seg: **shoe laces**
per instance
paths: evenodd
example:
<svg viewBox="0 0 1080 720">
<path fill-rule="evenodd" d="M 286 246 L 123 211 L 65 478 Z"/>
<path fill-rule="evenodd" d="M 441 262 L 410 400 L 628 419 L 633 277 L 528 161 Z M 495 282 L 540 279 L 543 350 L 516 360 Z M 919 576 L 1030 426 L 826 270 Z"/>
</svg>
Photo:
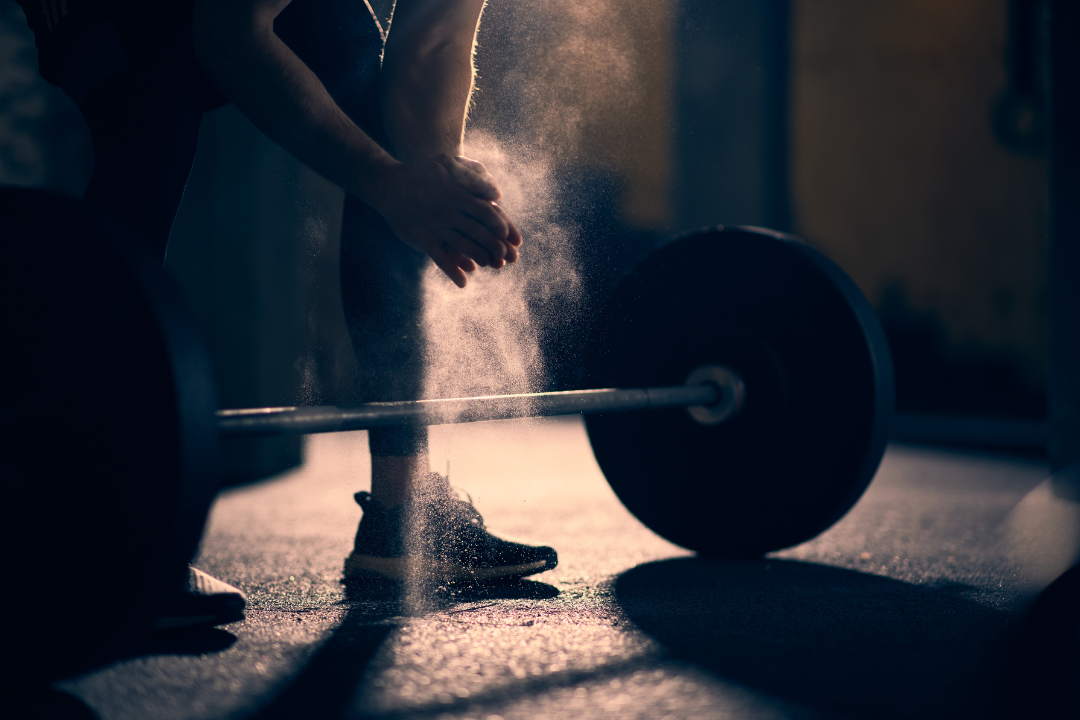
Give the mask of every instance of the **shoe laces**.
<svg viewBox="0 0 1080 720">
<path fill-rule="evenodd" d="M 431 473 L 432 484 L 440 494 L 434 497 L 429 505 L 435 511 L 443 510 L 452 518 L 469 525 L 482 529 L 484 528 L 483 518 L 475 506 L 471 495 L 464 490 L 450 485 L 448 476 L 444 476 L 438 473 Z"/>
<path fill-rule="evenodd" d="M 431 482 L 425 492 L 410 500 L 409 503 L 425 510 L 427 514 L 434 516 L 444 515 L 451 519 L 482 529 L 485 527 L 482 516 L 476 508 L 470 494 L 464 490 L 450 485 L 448 478 L 438 473 L 430 473 Z M 366 490 L 354 493 L 354 500 L 366 514 L 373 509 L 373 504 L 380 509 L 386 508 Z"/>
</svg>

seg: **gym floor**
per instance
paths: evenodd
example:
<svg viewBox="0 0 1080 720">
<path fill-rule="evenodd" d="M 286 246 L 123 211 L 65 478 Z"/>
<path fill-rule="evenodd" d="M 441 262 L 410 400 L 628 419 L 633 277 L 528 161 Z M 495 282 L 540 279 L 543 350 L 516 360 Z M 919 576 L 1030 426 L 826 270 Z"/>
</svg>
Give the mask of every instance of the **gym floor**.
<svg viewBox="0 0 1080 720">
<path fill-rule="evenodd" d="M 893 445 L 867 494 L 847 516 L 818 539 L 758 561 L 704 561 L 656 536 L 623 510 L 595 465 L 580 418 L 486 423 L 433 429 L 435 465 L 450 461 L 451 482 L 469 492 L 491 528 L 502 534 L 552 545 L 560 552 L 560 567 L 519 585 L 450 593 L 402 604 L 382 598 L 347 598 L 338 578 L 361 513 L 350 495 L 368 484 L 368 457 L 363 432 L 309 437 L 305 467 L 277 478 L 224 493 L 215 505 L 197 566 L 243 589 L 249 596 L 248 620 L 209 632 L 157 636 L 133 650 L 131 658 L 60 685 L 103 718 L 520 718 L 787 718 L 977 716 L 994 695 L 994 673 L 1002 644 L 1031 599 L 1001 530 L 1015 505 L 1046 477 L 1046 467 L 1036 460 Z"/>
</svg>

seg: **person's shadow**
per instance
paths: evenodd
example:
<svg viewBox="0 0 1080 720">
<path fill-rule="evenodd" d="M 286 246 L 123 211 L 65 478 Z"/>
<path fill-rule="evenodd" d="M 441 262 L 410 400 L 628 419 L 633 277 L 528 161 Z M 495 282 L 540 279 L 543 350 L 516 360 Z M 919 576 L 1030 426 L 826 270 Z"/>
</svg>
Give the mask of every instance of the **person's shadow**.
<svg viewBox="0 0 1080 720">
<path fill-rule="evenodd" d="M 962 585 L 920 586 L 870 574 L 814 564 L 781 560 L 725 561 L 688 558 L 639 565 L 620 576 L 616 583 L 617 601 L 629 618 L 677 657 L 692 662 L 720 677 L 798 706 L 865 717 L 908 718 L 947 717 L 984 717 L 996 664 L 995 650 L 1007 634 L 1007 624 L 1016 617 L 975 600 L 978 590 Z"/>
</svg>

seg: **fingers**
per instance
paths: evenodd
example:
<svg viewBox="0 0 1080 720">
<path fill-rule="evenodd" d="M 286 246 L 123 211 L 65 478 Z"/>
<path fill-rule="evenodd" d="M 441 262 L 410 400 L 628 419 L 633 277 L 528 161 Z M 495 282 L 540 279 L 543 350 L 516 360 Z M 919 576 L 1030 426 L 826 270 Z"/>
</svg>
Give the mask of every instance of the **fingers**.
<svg viewBox="0 0 1080 720">
<path fill-rule="evenodd" d="M 470 258 L 449 246 L 444 246 L 444 248 L 457 266 L 467 273 L 475 272 L 478 267 L 476 263 Z"/>
<path fill-rule="evenodd" d="M 517 247 L 504 242 L 499 243 L 504 254 L 500 259 L 491 259 L 486 249 L 478 245 L 470 238 L 459 232 L 452 230 L 447 230 L 444 235 L 440 236 L 444 243 L 466 260 L 475 259 L 480 266 L 491 267 L 496 270 L 518 261 L 520 254 Z M 473 270 L 466 268 L 467 273 Z"/>
<path fill-rule="evenodd" d="M 523 239 L 519 230 L 503 209 L 501 206 L 493 205 L 495 209 L 500 215 L 509 228 L 509 232 L 505 240 L 509 245 L 515 248 L 521 246 Z"/>
<path fill-rule="evenodd" d="M 467 284 L 467 274 L 476 271 L 478 266 L 470 257 L 455 247 L 451 242 L 441 241 L 434 236 L 428 235 L 426 239 L 416 238 L 411 245 L 423 250 L 432 260 L 435 264 L 457 287 L 464 289 Z M 518 258 L 518 252 L 515 247 L 507 246 L 507 262 L 515 262 Z M 456 243 L 471 243 L 468 239 L 458 233 L 454 239 Z M 478 248 L 473 244 L 474 251 Z"/>
<path fill-rule="evenodd" d="M 502 208 L 493 203 L 502 197 L 494 179 L 482 163 L 462 156 L 454 157 L 440 155 L 434 159 L 446 169 L 453 179 L 469 192 L 488 202 L 482 206 L 475 203 L 462 211 L 483 224 L 500 240 L 514 247 L 522 245 L 522 237 L 519 230 Z M 492 250 L 487 238 L 475 237 L 466 229 L 465 234 L 470 236 L 482 246 Z M 504 257 L 503 253 L 497 249 L 492 258 Z"/>
<path fill-rule="evenodd" d="M 503 244 L 503 256 L 496 258 L 485 248 L 458 230 L 450 228 L 446 228 L 436 232 L 436 236 L 442 243 L 481 267 L 490 267 L 498 269 L 505 265 L 505 250 L 507 246 Z"/>
<path fill-rule="evenodd" d="M 454 180 L 475 196 L 491 201 L 497 200 L 502 196 L 494 180 L 481 163 L 465 158 L 456 158 L 445 155 L 439 155 L 434 160 L 444 167 Z"/>
<path fill-rule="evenodd" d="M 497 269 L 517 261 L 519 254 L 517 248 L 521 246 L 523 241 L 520 231 L 502 208 L 492 203 L 471 206 L 470 211 L 484 216 L 482 219 L 465 214 L 452 228 L 485 252 L 487 257 L 477 255 L 471 246 L 463 246 L 453 238 L 448 239 L 449 242 L 482 265 L 489 265 Z"/>
<path fill-rule="evenodd" d="M 494 178 L 482 163 L 462 156 L 459 156 L 454 159 L 468 170 L 472 171 L 477 177 L 486 182 L 494 189 L 497 196 L 488 198 L 493 201 L 498 201 L 501 197 L 501 190 L 499 190 L 498 185 Z"/>
<path fill-rule="evenodd" d="M 470 197 L 463 197 L 459 202 L 459 211 L 464 215 L 469 217 L 485 226 L 498 240 L 505 241 L 510 233 L 510 226 L 509 219 L 501 209 L 492 202 Z"/>
<path fill-rule="evenodd" d="M 453 159 L 465 166 L 473 170 L 479 174 L 490 176 L 485 166 L 481 162 L 464 156 L 455 156 Z"/>
<path fill-rule="evenodd" d="M 515 263 L 519 258 L 519 252 L 516 246 L 508 245 L 507 248 L 506 263 L 511 264 Z"/>
<path fill-rule="evenodd" d="M 427 254 L 446 276 L 460 288 L 465 288 L 467 284 L 467 278 L 461 262 L 462 259 L 472 266 L 473 271 L 477 267 L 467 258 L 450 248 L 440 245 L 428 249 Z"/>
<path fill-rule="evenodd" d="M 522 240 L 521 233 L 505 211 L 493 201 L 501 195 L 494 180 L 481 163 L 465 158 L 454 158 L 444 154 L 434 157 L 426 163 L 402 166 L 393 187 L 397 192 L 388 194 L 387 208 L 380 210 L 402 240 L 411 246 L 426 253 L 446 276 L 459 287 L 465 288 L 468 273 L 475 272 L 478 266 L 489 266 L 496 269 L 517 261 Z"/>
<path fill-rule="evenodd" d="M 452 232 L 459 234 L 461 241 L 451 237 L 446 239 L 456 248 L 483 265 L 489 265 L 496 268 L 504 266 L 507 252 L 508 244 L 493 235 L 487 227 L 470 217 L 463 215 L 453 227 L 448 229 Z"/>
</svg>

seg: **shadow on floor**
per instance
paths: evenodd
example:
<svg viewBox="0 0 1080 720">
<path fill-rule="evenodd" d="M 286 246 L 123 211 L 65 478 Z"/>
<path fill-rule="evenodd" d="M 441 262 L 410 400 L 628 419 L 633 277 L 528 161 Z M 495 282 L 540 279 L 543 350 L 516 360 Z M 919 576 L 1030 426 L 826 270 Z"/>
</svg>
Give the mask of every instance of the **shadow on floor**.
<svg viewBox="0 0 1080 720">
<path fill-rule="evenodd" d="M 444 603 L 448 605 L 485 600 L 499 600 L 522 599 L 537 600 L 552 599 L 560 595 L 560 591 L 553 586 L 541 582 L 525 580 L 520 580 L 515 582 L 486 585 L 468 586 L 462 586 L 446 590 L 441 594 Z"/>
<path fill-rule="evenodd" d="M 874 718 L 979 717 L 986 706 L 995 654 L 1014 615 L 989 608 L 973 599 L 976 590 L 962 585 L 929 587 L 822 565 L 781 560 L 725 561 L 686 558 L 639 565 L 617 579 L 616 599 L 631 620 L 678 657 L 690 661 L 724 678 L 798 705 Z"/>
<path fill-rule="evenodd" d="M 1080 608 L 1080 563 L 1061 575 L 1040 594 L 1021 623 L 1016 636 L 1007 648 L 1006 678 L 1010 681 L 1002 686 L 1007 696 L 998 718 L 1038 718 L 1046 720 L 1063 720 L 1080 718 Z"/>
<path fill-rule="evenodd" d="M 403 605 L 401 586 L 396 584 L 376 585 L 368 584 L 347 586 L 346 596 L 350 606 L 341 624 L 287 687 L 257 716 L 260 720 L 289 719 L 305 717 L 330 719 L 343 717 L 350 712 L 365 671 L 384 641 L 400 625 L 403 616 L 409 613 Z M 475 602 L 479 600 L 552 598 L 559 594 L 558 589 L 543 583 L 525 580 L 511 583 L 441 590 L 430 596 L 430 604 L 422 609 L 422 613 L 445 611 L 458 604 Z M 439 712 L 446 712 L 446 706 L 440 706 Z"/>
<path fill-rule="evenodd" d="M 425 599 L 424 612 L 448 609 L 458 604 L 482 600 L 519 599 L 551 599 L 561 594 L 558 589 L 545 583 L 527 580 L 512 581 L 482 585 L 466 585 L 432 588 L 423 594 Z M 353 602 L 379 603 L 383 612 L 398 613 L 404 606 L 404 588 L 401 583 L 386 581 L 364 581 L 355 583 L 345 583 L 346 600 Z"/>
<path fill-rule="evenodd" d="M 364 673 L 375 654 L 389 635 L 400 624 L 394 603 L 355 603 L 346 614 L 340 625 L 303 668 L 268 706 L 256 716 L 259 720 L 307 718 L 324 718 L 328 720 L 343 717 L 351 706 Z"/>
<path fill-rule="evenodd" d="M 8 720 L 98 720 L 99 716 L 80 699 L 66 692 L 50 687 L 43 686 L 30 688 L 10 689 L 6 688 L 0 692 L 0 716 Z"/>
<path fill-rule="evenodd" d="M 212 654 L 225 651 L 237 641 L 237 637 L 224 629 L 214 627 L 193 629 L 181 629 L 152 632 L 134 642 L 127 650 L 120 659 L 129 659 L 157 655 L 181 655 L 194 656 Z"/>
</svg>

